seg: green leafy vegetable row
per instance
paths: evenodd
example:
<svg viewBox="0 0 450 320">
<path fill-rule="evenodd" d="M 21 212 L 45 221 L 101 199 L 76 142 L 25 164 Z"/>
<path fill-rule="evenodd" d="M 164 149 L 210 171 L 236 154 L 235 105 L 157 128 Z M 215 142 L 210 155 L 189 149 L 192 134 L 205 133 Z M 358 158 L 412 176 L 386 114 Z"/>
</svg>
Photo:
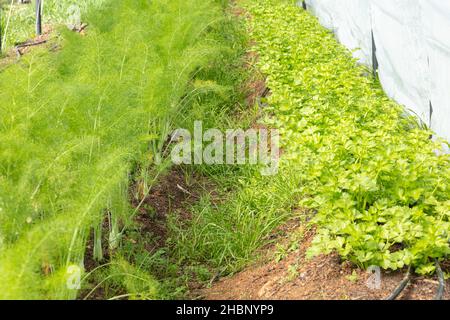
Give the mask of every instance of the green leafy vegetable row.
<svg viewBox="0 0 450 320">
<path fill-rule="evenodd" d="M 331 33 L 322 27 L 314 17 L 289 1 L 275 0 L 247 1 L 246 6 L 250 13 L 249 28 L 256 43 L 254 50 L 259 54 L 259 67 L 267 76 L 267 82 L 272 92 L 268 100 L 268 123 L 280 129 L 284 152 L 283 167 L 296 167 L 300 193 L 304 196 L 300 205 L 314 209 L 317 234 L 309 251 L 309 256 L 336 251 L 343 257 L 363 267 L 375 265 L 394 270 L 411 264 L 421 274 L 434 272 L 434 259 L 444 259 L 450 252 L 450 158 L 441 151 L 443 141 L 430 140 L 431 132 L 420 127 L 414 118 L 406 114 L 403 108 L 387 98 L 376 81 L 365 76 L 367 70 L 357 65 L 350 52 L 339 44 Z"/>
</svg>

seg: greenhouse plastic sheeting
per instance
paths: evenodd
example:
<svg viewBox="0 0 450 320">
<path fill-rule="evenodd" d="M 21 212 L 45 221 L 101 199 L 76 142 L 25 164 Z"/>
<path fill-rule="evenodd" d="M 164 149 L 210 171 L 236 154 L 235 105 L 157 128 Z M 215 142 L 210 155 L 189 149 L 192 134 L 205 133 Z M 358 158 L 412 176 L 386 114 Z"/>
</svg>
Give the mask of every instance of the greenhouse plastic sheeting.
<svg viewBox="0 0 450 320">
<path fill-rule="evenodd" d="M 371 64 L 372 47 L 371 28 L 370 0 L 310 0 L 305 2 L 311 9 L 325 27 L 334 31 L 340 41 L 349 48 L 354 49 L 359 49 L 354 51 L 354 56 L 360 60 L 364 64 Z"/>
<path fill-rule="evenodd" d="M 429 66 L 431 77 L 431 94 L 430 98 L 433 111 L 431 119 L 431 127 L 439 134 L 450 140 L 450 0 L 421 0 L 422 16 L 425 17 L 424 22 L 425 37 L 428 50 Z"/>
<path fill-rule="evenodd" d="M 349 48 L 360 62 L 371 67 L 378 64 L 378 74 L 382 85 L 388 95 L 404 106 L 428 125 L 440 136 L 450 140 L 450 0 L 306 0 L 307 7 L 318 17 L 320 22 L 335 33 L 340 42 Z"/>
</svg>

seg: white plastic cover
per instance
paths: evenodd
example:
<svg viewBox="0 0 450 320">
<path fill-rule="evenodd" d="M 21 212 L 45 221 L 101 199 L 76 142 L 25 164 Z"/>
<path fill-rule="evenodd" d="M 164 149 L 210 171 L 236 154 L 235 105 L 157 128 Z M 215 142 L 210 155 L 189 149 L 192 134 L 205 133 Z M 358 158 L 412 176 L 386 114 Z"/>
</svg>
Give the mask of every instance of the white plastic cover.
<svg viewBox="0 0 450 320">
<path fill-rule="evenodd" d="M 431 79 L 430 98 L 432 105 L 433 112 L 431 118 L 431 127 L 440 135 L 450 140 L 450 0 L 421 0 L 421 6 L 425 37 L 429 60 L 429 72 Z"/>
<path fill-rule="evenodd" d="M 307 5 L 324 26 L 334 31 L 338 39 L 353 52 L 360 62 L 369 66 L 373 66 L 372 51 L 372 33 L 374 38 L 378 63 L 378 71 L 381 83 L 387 94 L 418 116 L 425 124 L 429 125 L 437 134 L 450 140 L 450 0 L 306 0 Z"/>
</svg>

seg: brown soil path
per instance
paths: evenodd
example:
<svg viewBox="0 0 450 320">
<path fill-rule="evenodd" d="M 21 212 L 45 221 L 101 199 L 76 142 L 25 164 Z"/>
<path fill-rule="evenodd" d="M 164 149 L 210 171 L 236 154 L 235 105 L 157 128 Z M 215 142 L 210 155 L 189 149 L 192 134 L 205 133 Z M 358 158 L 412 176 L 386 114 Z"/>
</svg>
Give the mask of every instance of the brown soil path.
<svg viewBox="0 0 450 320">
<path fill-rule="evenodd" d="M 221 279 L 210 287 L 197 293 L 204 299 L 212 299 L 239 300 L 243 299 L 258 300 L 262 299 L 277 300 L 376 300 L 385 299 L 398 285 L 404 277 L 404 271 L 394 272 L 381 272 L 380 288 L 371 289 L 367 282 L 374 278 L 373 274 L 360 269 L 348 262 L 342 263 L 337 255 L 320 256 L 309 261 L 304 257 L 314 235 L 314 231 L 305 229 L 302 223 L 294 221 L 283 227 L 281 235 L 275 243 L 264 250 L 263 257 L 259 262 L 249 267 L 245 270 L 230 277 Z M 414 276 L 412 281 L 400 296 L 400 300 L 433 300 L 438 286 L 437 279 Z M 447 280 L 444 299 L 450 299 L 450 281 Z M 298 239 L 300 235 L 303 239 Z"/>
</svg>

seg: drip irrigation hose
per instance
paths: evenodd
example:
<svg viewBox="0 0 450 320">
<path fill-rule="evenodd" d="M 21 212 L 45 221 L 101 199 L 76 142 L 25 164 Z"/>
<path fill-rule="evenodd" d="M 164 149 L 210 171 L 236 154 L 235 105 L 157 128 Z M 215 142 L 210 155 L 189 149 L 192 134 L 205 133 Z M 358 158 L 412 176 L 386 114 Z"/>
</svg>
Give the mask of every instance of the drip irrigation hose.
<svg viewBox="0 0 450 320">
<path fill-rule="evenodd" d="M 408 270 L 405 276 L 398 286 L 397 287 L 391 294 L 391 295 L 386 298 L 385 300 L 395 300 L 401 293 L 406 287 L 410 281 L 411 277 L 411 267 L 408 267 Z"/>
<path fill-rule="evenodd" d="M 445 281 L 443 272 L 438 261 L 436 259 L 436 272 L 438 277 L 439 285 L 434 300 L 442 300 L 445 288 Z"/>
</svg>

